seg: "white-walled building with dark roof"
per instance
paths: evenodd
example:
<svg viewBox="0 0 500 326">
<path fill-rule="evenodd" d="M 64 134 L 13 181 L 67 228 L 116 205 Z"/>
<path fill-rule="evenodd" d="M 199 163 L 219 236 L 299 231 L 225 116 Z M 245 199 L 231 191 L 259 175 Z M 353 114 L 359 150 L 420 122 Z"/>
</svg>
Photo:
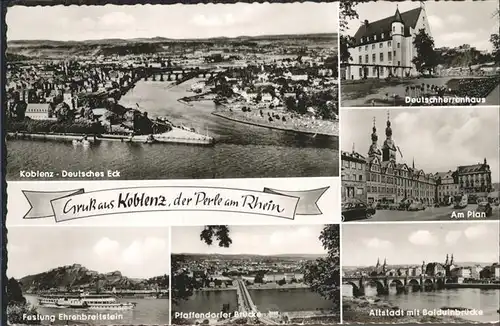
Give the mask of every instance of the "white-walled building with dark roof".
<svg viewBox="0 0 500 326">
<path fill-rule="evenodd" d="M 366 20 L 358 29 L 354 36 L 354 46 L 349 48 L 351 58 L 346 66 L 346 79 L 355 80 L 367 78 L 385 78 L 391 76 L 405 77 L 416 76 L 417 71 L 412 61 L 417 54 L 416 48 L 413 43 L 414 38 L 422 28 L 431 37 L 431 33 L 424 6 L 423 6 L 401 13 L 397 7 L 394 14 L 388 17 L 372 22 Z"/>
</svg>

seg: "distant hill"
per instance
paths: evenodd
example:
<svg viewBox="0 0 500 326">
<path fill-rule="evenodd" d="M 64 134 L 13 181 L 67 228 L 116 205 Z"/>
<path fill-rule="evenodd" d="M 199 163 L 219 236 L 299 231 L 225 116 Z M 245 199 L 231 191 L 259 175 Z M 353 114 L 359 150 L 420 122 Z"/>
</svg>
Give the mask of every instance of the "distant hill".
<svg viewBox="0 0 500 326">
<path fill-rule="evenodd" d="M 206 258 L 207 259 L 235 260 L 241 259 L 248 260 L 252 260 L 256 259 L 261 260 L 261 259 L 284 260 L 302 260 L 300 259 L 308 260 L 312 260 L 323 257 L 327 255 L 311 254 L 291 254 L 269 255 L 240 254 L 213 254 L 179 253 L 174 253 L 173 256 L 184 256 L 187 258 L 202 259 Z"/>
<path fill-rule="evenodd" d="M 169 281 L 164 276 L 160 276 L 149 279 L 134 279 L 123 276 L 120 271 L 115 271 L 103 274 L 88 269 L 78 264 L 60 267 L 38 274 L 25 276 L 19 280 L 23 291 L 30 291 L 34 292 L 42 290 L 56 289 L 79 288 L 81 287 L 90 289 L 115 287 L 117 289 L 142 289 L 151 284 L 161 284 Z"/>
<path fill-rule="evenodd" d="M 202 45 L 210 46 L 219 45 L 226 43 L 233 45 L 246 45 L 270 42 L 280 42 L 287 44 L 299 41 L 305 45 L 310 43 L 327 44 L 337 47 L 337 33 L 325 33 L 323 34 L 301 34 L 279 35 L 241 36 L 233 38 L 223 37 L 201 39 L 173 39 L 161 37 L 126 39 L 108 39 L 76 41 L 36 40 L 13 40 L 7 42 L 7 53 L 37 58 L 50 57 L 86 56 L 111 55 L 148 54 L 153 54 L 167 52 L 170 46 L 179 46 Z"/>
</svg>

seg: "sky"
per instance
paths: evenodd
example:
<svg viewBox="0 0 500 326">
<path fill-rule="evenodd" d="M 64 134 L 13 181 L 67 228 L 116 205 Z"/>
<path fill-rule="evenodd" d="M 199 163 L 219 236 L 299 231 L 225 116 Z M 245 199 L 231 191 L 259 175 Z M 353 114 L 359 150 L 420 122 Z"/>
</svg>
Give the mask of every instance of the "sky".
<svg viewBox="0 0 500 326">
<path fill-rule="evenodd" d="M 74 264 L 80 264 L 88 269 L 103 273 L 114 271 L 120 271 L 123 276 L 134 278 L 147 278 L 162 275 L 169 273 L 170 257 L 168 228 L 114 227 L 66 227 L 10 227 L 7 236 L 8 263 L 7 274 L 10 277 L 18 278 L 47 271 L 54 268 Z"/>
<path fill-rule="evenodd" d="M 338 31 L 338 3 L 306 3 L 278 4 L 257 4 L 239 3 L 235 4 L 165 5 L 140 5 L 130 6 L 120 5 L 92 6 L 12 7 L 8 9 L 6 16 L 8 40 L 36 40 L 45 39 L 66 41 L 71 40 L 84 40 L 114 38 L 148 38 L 157 36 L 171 38 L 196 38 L 249 36 L 272 34 L 331 33 Z"/>
<path fill-rule="evenodd" d="M 453 254 L 455 263 L 466 262 L 489 263 L 499 262 L 499 242 L 498 223 L 441 223 L 407 224 L 394 223 L 394 224 L 344 224 L 342 228 L 342 239 L 341 256 L 343 266 L 374 266 L 380 257 L 381 264 L 386 257 L 388 265 L 420 265 L 423 261 L 427 263 L 436 262 L 444 263 L 447 254 Z"/>
<path fill-rule="evenodd" d="M 486 157 L 492 172 L 492 183 L 499 182 L 499 115 L 498 108 L 492 107 L 466 107 L 454 108 L 446 107 L 438 108 L 433 107 L 422 109 L 393 109 L 389 110 L 393 134 L 392 138 L 403 154 L 403 158 L 398 154 L 396 160 L 411 165 L 414 158 L 416 168 L 423 169 L 425 173 L 446 172 L 450 170 L 456 170 L 457 166 L 482 163 Z M 379 149 L 386 138 L 385 131 L 388 111 L 383 109 L 356 109 L 341 111 L 341 148 L 345 151 L 352 151 L 353 143 L 356 151 L 366 157 L 371 143 L 371 138 L 374 116 L 376 120 Z"/>
<path fill-rule="evenodd" d="M 319 239 L 320 233 L 324 226 L 322 225 L 296 225 L 294 226 L 230 226 L 230 236 L 233 241 L 229 248 L 220 248 L 215 241 L 211 247 L 200 240 L 200 233 L 203 229 L 203 226 L 177 227 L 172 228 L 172 253 L 225 254 L 242 254 L 265 255 L 294 254 L 327 254 Z"/>
<path fill-rule="evenodd" d="M 491 34 L 498 33 L 499 28 L 498 17 L 494 17 L 493 14 L 498 7 L 498 1 L 488 0 L 484 1 L 426 1 L 425 4 L 427 19 L 430 24 L 431 34 L 435 42 L 435 47 L 453 47 L 465 44 L 469 44 L 479 50 L 486 50 L 491 51 L 493 47 L 489 40 Z M 388 2 L 378 1 L 361 4 L 357 4 L 356 9 L 360 18 L 349 21 L 348 29 L 345 33 L 353 36 L 359 27 L 365 19 L 372 22 L 391 16 L 395 13 L 397 4 L 394 2 Z M 405 1 L 403 2 L 398 2 L 400 12 L 411 10 L 420 6 L 420 2 L 416 1 Z"/>
</svg>

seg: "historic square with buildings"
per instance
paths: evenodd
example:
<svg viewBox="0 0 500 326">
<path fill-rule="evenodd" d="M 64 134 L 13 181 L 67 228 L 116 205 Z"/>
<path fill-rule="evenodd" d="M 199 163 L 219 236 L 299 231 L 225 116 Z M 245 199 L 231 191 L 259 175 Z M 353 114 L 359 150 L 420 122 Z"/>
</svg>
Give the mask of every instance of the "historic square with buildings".
<svg viewBox="0 0 500 326">
<path fill-rule="evenodd" d="M 500 72 L 498 34 L 498 2 L 491 1 L 471 2 L 473 1 L 447 2 L 430 1 L 422 2 L 404 1 L 397 4 L 389 2 L 384 3 L 374 2 L 354 4 L 353 9 L 359 18 L 350 17 L 344 18 L 346 26 L 341 34 L 341 80 L 342 106 L 418 106 L 441 105 L 498 105 L 500 90 Z"/>
<path fill-rule="evenodd" d="M 475 205 L 481 202 L 488 202 L 492 210 L 487 215 L 498 216 L 498 136 L 498 111 L 494 108 L 471 108 L 466 112 L 452 111 L 441 109 L 423 112 L 424 109 L 396 110 L 343 110 L 343 129 L 341 163 L 342 189 L 342 199 L 345 206 L 354 206 L 358 201 L 374 209 L 368 212 L 376 220 L 387 220 L 400 219 L 407 220 L 450 219 L 452 213 L 459 209 L 475 210 Z M 468 204 L 458 207 L 462 200 Z M 369 148 L 366 152 L 361 152 L 362 148 Z M 410 153 L 410 159 L 402 155 Z M 393 136 L 396 129 L 398 136 Z M 350 210 L 354 207 L 343 207 Z M 451 125 L 454 121 L 458 125 Z M 457 132 L 451 129 L 458 128 Z"/>
</svg>

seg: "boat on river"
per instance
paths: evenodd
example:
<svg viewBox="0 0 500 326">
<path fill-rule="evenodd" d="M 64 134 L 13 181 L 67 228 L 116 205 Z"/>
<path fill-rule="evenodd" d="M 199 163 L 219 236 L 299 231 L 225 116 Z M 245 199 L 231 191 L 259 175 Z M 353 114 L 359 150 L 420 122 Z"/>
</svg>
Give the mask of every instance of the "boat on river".
<svg viewBox="0 0 500 326">
<path fill-rule="evenodd" d="M 41 295 L 39 298 L 39 305 L 44 307 L 61 308 L 81 309 L 104 310 L 132 310 L 137 304 L 133 302 L 119 302 L 114 295 L 107 294 L 71 293 L 63 294 L 57 294 Z"/>
</svg>

